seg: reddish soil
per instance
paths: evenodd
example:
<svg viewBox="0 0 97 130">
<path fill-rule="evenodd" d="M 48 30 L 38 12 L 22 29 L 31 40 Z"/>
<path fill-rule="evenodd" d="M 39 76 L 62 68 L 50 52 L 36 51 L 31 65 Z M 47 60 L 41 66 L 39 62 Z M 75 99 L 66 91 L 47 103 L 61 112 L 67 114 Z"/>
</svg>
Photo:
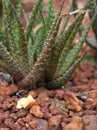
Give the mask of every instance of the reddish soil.
<svg viewBox="0 0 97 130">
<path fill-rule="evenodd" d="M 8 84 L 6 81 L 2 82 L 0 80 L 0 130 L 97 130 L 97 67 L 94 66 L 90 64 L 86 61 L 83 61 L 75 71 L 66 85 L 59 90 L 48 90 L 44 88 L 37 88 L 39 89 L 29 91 L 27 94 L 23 95 L 23 97 L 27 97 L 30 94 L 36 100 L 37 104 L 34 105 L 30 108 L 26 110 L 24 109 L 18 109 L 16 108 L 18 100 L 21 99 L 14 93 L 18 91 L 18 87 L 17 86 Z M 95 56 L 96 52 L 95 50 L 87 46 L 87 50 L 88 54 Z M 58 1 L 55 3 L 57 3 L 56 7 L 58 7 Z M 92 35 L 92 29 L 89 34 Z M 84 23 L 86 23 L 87 19 Z"/>
<path fill-rule="evenodd" d="M 71 130 L 97 130 L 97 74 L 96 76 L 97 67 L 95 67 L 86 62 L 83 62 L 75 71 L 72 76 L 69 82 L 65 85 L 63 89 L 57 90 L 50 90 L 50 91 L 44 88 L 39 88 L 35 90 L 32 90 L 27 94 L 23 96 L 26 97 L 30 94 L 36 100 L 37 104 L 32 106 L 31 108 L 26 110 L 24 109 L 17 109 L 16 107 L 19 99 L 14 93 L 18 90 L 13 91 L 12 88 L 16 88 L 16 86 L 12 85 L 11 84 L 9 88 L 8 85 L 5 81 L 0 87 L 0 130 L 52 130 L 69 130 L 71 127 Z"/>
</svg>

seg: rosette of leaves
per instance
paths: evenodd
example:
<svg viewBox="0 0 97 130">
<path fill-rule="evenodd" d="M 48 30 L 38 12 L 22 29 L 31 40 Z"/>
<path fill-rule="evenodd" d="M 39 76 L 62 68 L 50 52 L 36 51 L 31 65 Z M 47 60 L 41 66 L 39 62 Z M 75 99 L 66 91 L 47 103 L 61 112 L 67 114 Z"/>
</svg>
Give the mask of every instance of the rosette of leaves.
<svg viewBox="0 0 97 130">
<path fill-rule="evenodd" d="M 75 36 L 78 31 L 84 17 L 85 13 L 81 13 L 77 15 L 75 19 L 72 22 L 66 29 L 66 24 L 68 21 L 69 17 L 71 13 L 68 13 L 64 15 L 60 15 L 64 4 L 64 0 L 61 0 L 60 9 L 59 7 L 58 12 L 55 16 L 54 13 L 54 4 L 53 0 L 49 0 L 48 7 L 48 18 L 44 20 L 43 9 L 43 0 L 37 0 L 32 12 L 26 28 L 23 27 L 21 16 L 22 4 L 22 0 L 18 0 L 18 2 L 16 8 L 14 8 L 10 0 L 2 0 L 2 13 L 3 11 L 2 23 L 0 26 L 0 67 L 1 67 L 12 76 L 14 80 L 18 85 L 19 86 L 27 88 L 31 87 L 33 88 L 41 85 L 49 89 L 53 89 L 60 88 L 63 84 L 67 82 L 72 73 L 82 60 L 84 56 L 84 53 L 82 56 L 78 56 L 78 54 L 88 33 L 88 32 L 93 21 L 93 18 L 87 28 L 84 29 L 82 35 L 78 41 L 73 47 L 71 50 L 71 45 L 73 40 Z M 38 29 L 34 30 L 34 25 L 37 24 L 37 28 Z M 63 18 L 65 20 L 64 21 L 60 27 L 60 25 Z M 38 20 L 36 20 L 36 15 L 38 15 Z"/>
</svg>

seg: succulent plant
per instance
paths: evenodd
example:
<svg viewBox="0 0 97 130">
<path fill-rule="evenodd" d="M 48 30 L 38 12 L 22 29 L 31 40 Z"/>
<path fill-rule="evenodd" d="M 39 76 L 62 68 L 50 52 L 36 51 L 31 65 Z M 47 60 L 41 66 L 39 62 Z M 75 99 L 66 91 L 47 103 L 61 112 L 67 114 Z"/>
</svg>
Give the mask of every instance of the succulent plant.
<svg viewBox="0 0 97 130">
<path fill-rule="evenodd" d="M 69 13 L 62 15 L 61 14 L 62 9 L 64 4 L 64 0 L 61 0 L 60 8 L 58 9 L 58 13 L 54 16 L 54 4 L 53 0 L 49 0 L 48 11 L 48 18 L 46 19 L 44 18 L 43 11 L 43 0 L 37 0 L 32 12 L 26 28 L 23 27 L 21 16 L 22 4 L 22 0 L 19 0 L 15 9 L 10 0 L 2 0 L 2 13 L 3 11 L 2 23 L 0 26 L 0 66 L 10 74 L 18 85 L 19 86 L 26 88 L 32 87 L 33 88 L 41 85 L 49 89 L 53 89 L 60 88 L 63 84 L 67 82 L 72 73 L 82 60 L 85 54 L 85 53 L 81 56 L 77 56 L 80 50 L 87 35 L 94 18 L 92 18 L 88 27 L 83 30 L 83 34 L 82 35 L 78 41 L 73 47 L 71 50 L 71 45 L 73 40 L 75 36 L 78 31 L 84 17 L 85 13 L 79 13 L 76 17 L 68 27 L 66 27 L 66 24 L 69 18 L 68 17 L 73 13 Z M 37 28 L 35 31 L 34 28 L 35 24 L 37 24 Z M 64 21 L 60 27 L 60 25 L 63 18 L 65 20 Z M 37 14 L 38 16 L 38 20 L 35 19 Z"/>
</svg>

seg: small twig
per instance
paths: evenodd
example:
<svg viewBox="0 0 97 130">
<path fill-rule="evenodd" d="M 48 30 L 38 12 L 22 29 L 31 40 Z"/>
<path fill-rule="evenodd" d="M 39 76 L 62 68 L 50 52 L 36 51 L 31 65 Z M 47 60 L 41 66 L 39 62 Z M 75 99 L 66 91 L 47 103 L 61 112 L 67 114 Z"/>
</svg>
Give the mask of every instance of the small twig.
<svg viewBox="0 0 97 130">
<path fill-rule="evenodd" d="M 78 13 L 82 13 L 87 12 L 83 9 L 85 8 L 80 8 L 82 9 L 78 9 L 69 13 L 63 14 L 62 17 L 69 15 L 72 15 Z"/>
</svg>

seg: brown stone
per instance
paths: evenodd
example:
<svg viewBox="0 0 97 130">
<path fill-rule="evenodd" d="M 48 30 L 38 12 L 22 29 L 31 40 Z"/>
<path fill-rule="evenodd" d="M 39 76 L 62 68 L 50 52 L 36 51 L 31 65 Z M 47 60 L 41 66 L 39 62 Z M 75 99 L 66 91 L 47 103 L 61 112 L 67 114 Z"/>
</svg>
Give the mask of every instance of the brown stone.
<svg viewBox="0 0 97 130">
<path fill-rule="evenodd" d="M 97 97 L 97 90 L 93 90 L 89 92 L 88 97 L 91 98 L 96 99 Z"/>
<path fill-rule="evenodd" d="M 2 120 L 2 121 L 7 118 L 9 117 L 9 112 L 8 111 L 1 113 L 0 111 L 0 120 Z"/>
<path fill-rule="evenodd" d="M 89 90 L 89 86 L 84 84 L 85 85 L 78 85 L 76 88 L 76 86 L 72 88 L 72 91 L 77 92 L 84 92 L 88 90 Z"/>
<path fill-rule="evenodd" d="M 56 92 L 54 90 L 50 90 L 52 91 L 49 91 L 48 96 L 52 98 L 56 95 Z"/>
<path fill-rule="evenodd" d="M 84 126 L 83 119 L 81 117 L 75 116 L 74 116 L 69 124 L 68 124 L 62 129 L 65 130 L 84 130 Z"/>
<path fill-rule="evenodd" d="M 31 119 L 33 118 L 33 115 L 29 113 L 28 113 L 26 117 L 23 118 L 24 122 L 28 122 L 32 120 Z"/>
<path fill-rule="evenodd" d="M 71 117 L 67 117 L 66 119 L 66 117 L 62 117 L 62 121 L 61 124 L 63 129 L 67 124 L 69 124 L 71 121 Z"/>
<path fill-rule="evenodd" d="M 83 113 L 83 115 L 96 115 L 97 111 L 96 113 L 96 110 L 84 110 Z"/>
<path fill-rule="evenodd" d="M 80 68 L 82 71 L 86 71 L 87 69 L 88 67 L 89 69 L 89 70 L 93 72 L 94 71 L 94 67 L 90 64 L 87 64 L 89 63 L 85 61 L 80 64 Z"/>
<path fill-rule="evenodd" d="M 64 91 L 62 90 L 56 90 L 56 92 L 55 97 L 59 99 L 64 99 Z"/>
<path fill-rule="evenodd" d="M 11 130 L 9 128 L 3 127 L 5 128 L 0 128 L 0 130 Z"/>
<path fill-rule="evenodd" d="M 4 80 L 4 81 L 1 82 L 0 80 L 0 86 L 6 87 L 10 85 L 9 84 L 8 82 Z"/>
<path fill-rule="evenodd" d="M 80 100 L 76 97 L 74 93 L 70 92 L 65 92 L 64 97 L 65 102 L 66 100 L 66 107 L 70 110 L 77 111 L 77 112 L 81 111 L 81 109 Z"/>
<path fill-rule="evenodd" d="M 21 110 L 17 111 L 17 117 L 20 118 L 25 117 L 28 113 L 29 112 L 23 109 L 19 109 Z"/>
<path fill-rule="evenodd" d="M 29 126 L 34 129 L 37 127 L 37 118 L 36 117 L 32 117 L 30 121 L 28 121 Z"/>
<path fill-rule="evenodd" d="M 68 109 L 66 107 L 66 102 L 64 100 L 60 100 L 56 98 L 55 97 L 52 101 L 51 106 L 51 108 L 57 108 L 65 112 L 68 112 Z"/>
<path fill-rule="evenodd" d="M 8 95 L 12 95 L 16 92 L 18 91 L 18 87 L 16 85 L 12 84 L 6 87 L 2 86 L 0 86 L 0 94 L 2 95 L 6 95 L 4 94 Z"/>
<path fill-rule="evenodd" d="M 47 121 L 42 119 L 38 119 L 37 124 L 37 130 L 49 130 L 48 126 L 48 122 Z"/>
<path fill-rule="evenodd" d="M 44 116 L 44 118 L 48 120 L 49 119 L 52 117 L 52 114 L 47 111 L 45 111 Z"/>
<path fill-rule="evenodd" d="M 25 122 L 21 119 L 23 118 L 18 118 L 17 122 L 23 127 L 25 127 Z"/>
<path fill-rule="evenodd" d="M 61 115 L 65 117 L 68 117 L 68 114 L 59 108 L 55 107 L 50 107 L 49 109 L 50 113 L 54 116 L 57 115 Z"/>
<path fill-rule="evenodd" d="M 97 90 L 97 79 L 95 80 L 93 80 L 93 82 L 91 86 L 89 87 L 92 89 Z"/>
<path fill-rule="evenodd" d="M 97 130 L 97 115 L 86 115 L 88 116 L 84 116 L 83 119 L 85 126 L 84 130 Z"/>
<path fill-rule="evenodd" d="M 37 94 L 41 94 L 43 92 L 47 95 L 49 92 L 49 90 L 48 90 L 43 87 L 40 87 L 35 90 L 35 91 Z M 39 96 L 40 95 L 38 95 L 38 96 Z"/>
<path fill-rule="evenodd" d="M 40 108 L 41 107 L 37 105 L 33 105 L 30 110 L 30 113 L 39 118 L 43 118 L 44 114 L 44 113 L 41 112 Z"/>
<path fill-rule="evenodd" d="M 47 109 L 51 103 L 51 102 L 48 98 L 47 101 L 43 100 L 45 101 L 41 101 L 40 104 L 38 100 L 38 102 L 41 107 L 42 111 L 46 111 L 44 110 Z"/>
<path fill-rule="evenodd" d="M 38 95 L 37 94 L 34 90 L 31 90 L 28 95 L 30 95 L 34 98 L 37 98 Z"/>
<path fill-rule="evenodd" d="M 22 129 L 22 125 L 21 127 L 20 124 L 16 122 L 15 125 L 14 123 L 12 129 L 15 130 L 21 130 Z"/>
<path fill-rule="evenodd" d="M 95 110 L 93 109 L 97 108 L 97 100 L 90 98 L 88 98 L 84 104 L 83 108 L 84 107 L 86 109 L 91 110 Z"/>
<path fill-rule="evenodd" d="M 8 116 L 15 120 L 18 118 L 16 113 L 12 113 Z"/>
<path fill-rule="evenodd" d="M 56 116 L 52 116 L 49 120 L 49 127 L 51 128 L 55 126 L 56 127 L 58 127 L 60 125 L 62 117 L 62 115 L 58 115 Z"/>
<path fill-rule="evenodd" d="M 11 118 L 6 118 L 4 122 L 4 125 L 7 126 L 7 127 L 12 129 L 13 128 L 14 120 Z"/>
<path fill-rule="evenodd" d="M 49 98 L 47 94 L 48 93 L 42 92 L 38 95 L 38 102 L 42 102 L 47 101 L 45 102 L 49 101 Z"/>
<path fill-rule="evenodd" d="M 81 111 L 77 112 L 73 111 L 69 111 L 69 116 L 71 117 L 75 116 L 79 116 L 79 117 L 83 115 L 83 112 Z"/>
</svg>

